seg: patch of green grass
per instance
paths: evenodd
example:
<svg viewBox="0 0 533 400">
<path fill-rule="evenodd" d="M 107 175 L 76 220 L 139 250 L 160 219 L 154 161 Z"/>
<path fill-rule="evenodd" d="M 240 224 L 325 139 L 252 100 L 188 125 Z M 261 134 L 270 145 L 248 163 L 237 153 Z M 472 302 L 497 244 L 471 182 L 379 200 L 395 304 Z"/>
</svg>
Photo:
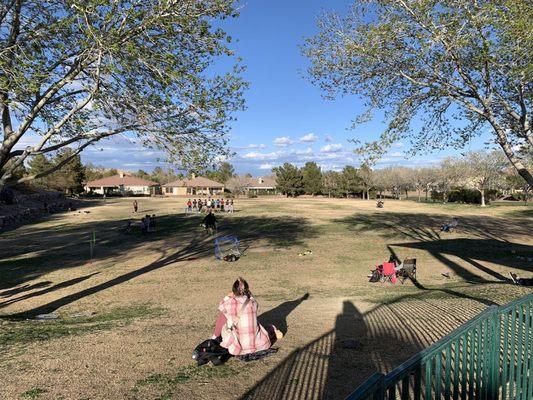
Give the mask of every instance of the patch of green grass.
<svg viewBox="0 0 533 400">
<path fill-rule="evenodd" d="M 33 388 L 21 394 L 20 397 L 24 399 L 34 399 L 39 397 L 43 394 L 47 392 L 45 389 L 37 388 Z"/>
<path fill-rule="evenodd" d="M 69 335 L 80 335 L 100 330 L 111 329 L 116 326 L 131 323 L 134 319 L 158 316 L 164 314 L 164 309 L 159 307 L 151 307 L 146 304 L 140 304 L 127 307 L 119 307 L 109 310 L 108 312 L 88 317 L 74 318 L 60 318 L 56 320 L 48 321 L 33 321 L 13 322 L 6 325 L 0 332 L 0 347 L 6 347 L 38 341 L 42 341 L 54 339 Z"/>
<path fill-rule="evenodd" d="M 179 386 L 190 381 L 200 382 L 204 382 L 223 378 L 234 377 L 250 368 L 246 365 L 233 366 L 230 364 L 225 364 L 221 366 L 215 367 L 208 365 L 200 367 L 193 365 L 189 365 L 179 368 L 175 374 L 164 374 L 156 373 L 137 381 L 135 390 L 144 387 L 154 387 L 164 392 L 157 398 L 161 400 L 170 399 Z"/>
</svg>

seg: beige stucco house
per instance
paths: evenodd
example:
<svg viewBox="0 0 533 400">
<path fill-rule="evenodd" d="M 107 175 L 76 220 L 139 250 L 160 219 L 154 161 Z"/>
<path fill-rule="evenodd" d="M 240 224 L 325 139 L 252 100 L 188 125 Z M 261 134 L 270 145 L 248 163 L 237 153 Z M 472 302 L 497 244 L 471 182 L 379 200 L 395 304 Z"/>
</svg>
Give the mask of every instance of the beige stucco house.
<svg viewBox="0 0 533 400">
<path fill-rule="evenodd" d="M 149 195 L 158 194 L 160 191 L 160 183 L 150 181 L 122 172 L 117 175 L 87 182 L 85 185 L 85 191 L 100 194 L 109 194 L 116 193 L 124 195 Z"/>
<path fill-rule="evenodd" d="M 246 183 L 245 190 L 248 194 L 250 192 L 256 195 L 269 195 L 278 194 L 276 187 L 276 181 L 275 177 L 269 176 L 264 177 L 254 177 L 248 178 Z"/>
<path fill-rule="evenodd" d="M 216 195 L 224 192 L 224 184 L 214 181 L 204 177 L 192 177 L 191 179 L 177 180 L 163 185 L 163 194 L 166 196 L 176 196 L 183 195 L 181 196 L 194 195 Z"/>
</svg>

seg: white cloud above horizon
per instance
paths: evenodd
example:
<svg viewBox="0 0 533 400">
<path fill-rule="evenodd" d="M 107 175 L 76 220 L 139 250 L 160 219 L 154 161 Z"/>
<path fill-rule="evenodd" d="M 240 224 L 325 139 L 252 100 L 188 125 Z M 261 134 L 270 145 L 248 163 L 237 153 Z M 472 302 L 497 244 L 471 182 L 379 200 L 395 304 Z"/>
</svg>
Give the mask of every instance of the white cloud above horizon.
<svg viewBox="0 0 533 400">
<path fill-rule="evenodd" d="M 240 147 L 231 147 L 235 150 L 244 150 L 261 149 L 266 149 L 268 146 L 265 144 L 248 144 L 248 145 Z"/>
<path fill-rule="evenodd" d="M 341 151 L 343 146 L 340 144 L 329 144 L 325 146 L 323 146 L 320 150 L 321 152 L 326 153 L 332 153 Z"/>
<path fill-rule="evenodd" d="M 272 170 L 275 166 L 275 165 L 267 163 L 263 163 L 265 164 L 261 164 L 259 167 L 260 170 Z"/>
<path fill-rule="evenodd" d="M 313 143 L 319 140 L 318 136 L 313 133 L 310 133 L 300 137 L 299 141 L 302 143 Z"/>
<path fill-rule="evenodd" d="M 295 143 L 295 141 L 286 136 L 282 136 L 284 137 L 276 137 L 273 141 L 274 145 L 278 147 L 287 147 Z"/>
</svg>

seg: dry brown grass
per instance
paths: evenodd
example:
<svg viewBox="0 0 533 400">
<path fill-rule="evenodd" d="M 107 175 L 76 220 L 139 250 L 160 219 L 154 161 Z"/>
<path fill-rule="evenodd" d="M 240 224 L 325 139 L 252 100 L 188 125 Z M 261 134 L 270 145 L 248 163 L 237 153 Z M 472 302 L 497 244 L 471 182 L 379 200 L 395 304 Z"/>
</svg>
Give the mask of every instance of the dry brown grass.
<svg viewBox="0 0 533 400">
<path fill-rule="evenodd" d="M 182 215 L 182 199 L 140 199 L 140 213 L 158 214 L 158 232 L 143 239 L 137 231 L 127 235 L 119 230 L 131 215 L 131 199 L 112 199 L 77 212 L 59 216 L 0 235 L 0 398 L 79 399 L 326 399 L 343 398 L 375 370 L 387 371 L 492 304 L 501 304 L 527 293 L 530 289 L 509 285 L 506 279 L 509 270 L 528 271 L 532 263 L 516 256 L 533 257 L 531 233 L 533 225 L 529 209 L 519 206 L 492 207 L 448 206 L 388 200 L 384 209 L 375 209 L 375 203 L 360 200 L 276 199 L 237 200 L 237 213 L 221 217 L 221 234 L 237 234 L 246 250 L 244 257 L 234 264 L 214 261 L 212 242 L 199 227 L 200 217 Z M 261 307 L 263 321 L 273 322 L 288 332 L 276 355 L 252 364 L 231 360 L 224 366 L 195 368 L 189 355 L 197 343 L 210 336 L 218 303 L 238 275 L 247 278 Z M 367 283 L 366 275 L 372 266 L 387 259 L 392 251 L 400 257 L 415 256 L 419 264 L 419 282 L 393 286 Z M 453 216 L 460 218 L 459 231 L 449 234 L 439 232 L 439 225 Z M 24 321 L 36 314 L 57 311 L 61 318 L 52 322 Z M 94 229 L 97 241 L 93 262 L 89 262 L 89 240 Z M 341 344 L 348 339 L 357 341 L 355 348 L 345 349 Z M 297 257 L 305 248 L 314 251 L 312 256 Z M 95 313 L 86 317 L 71 317 L 79 311 Z M 441 276 L 449 271 L 451 279 Z"/>
</svg>

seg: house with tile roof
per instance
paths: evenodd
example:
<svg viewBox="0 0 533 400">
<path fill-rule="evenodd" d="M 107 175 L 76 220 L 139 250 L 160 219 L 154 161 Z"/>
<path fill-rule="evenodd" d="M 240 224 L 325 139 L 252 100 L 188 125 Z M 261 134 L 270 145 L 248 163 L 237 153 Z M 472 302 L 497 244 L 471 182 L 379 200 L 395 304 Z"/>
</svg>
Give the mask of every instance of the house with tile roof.
<svg viewBox="0 0 533 400">
<path fill-rule="evenodd" d="M 150 195 L 159 194 L 161 189 L 160 184 L 156 182 L 146 180 L 121 171 L 119 174 L 109 177 L 87 182 L 85 185 L 85 190 L 88 193 L 105 194 L 138 195 Z"/>
<path fill-rule="evenodd" d="M 247 178 L 247 181 L 245 185 L 245 192 L 250 193 L 257 195 L 269 195 L 278 194 L 276 187 L 276 181 L 275 177 L 269 176 L 263 177 L 253 177 Z"/>
<path fill-rule="evenodd" d="M 199 176 L 197 177 L 193 175 L 190 179 L 177 180 L 163 185 L 163 194 L 166 196 L 177 196 L 181 195 L 185 196 L 190 195 L 215 195 L 223 193 L 225 188 L 224 184 Z"/>
</svg>

